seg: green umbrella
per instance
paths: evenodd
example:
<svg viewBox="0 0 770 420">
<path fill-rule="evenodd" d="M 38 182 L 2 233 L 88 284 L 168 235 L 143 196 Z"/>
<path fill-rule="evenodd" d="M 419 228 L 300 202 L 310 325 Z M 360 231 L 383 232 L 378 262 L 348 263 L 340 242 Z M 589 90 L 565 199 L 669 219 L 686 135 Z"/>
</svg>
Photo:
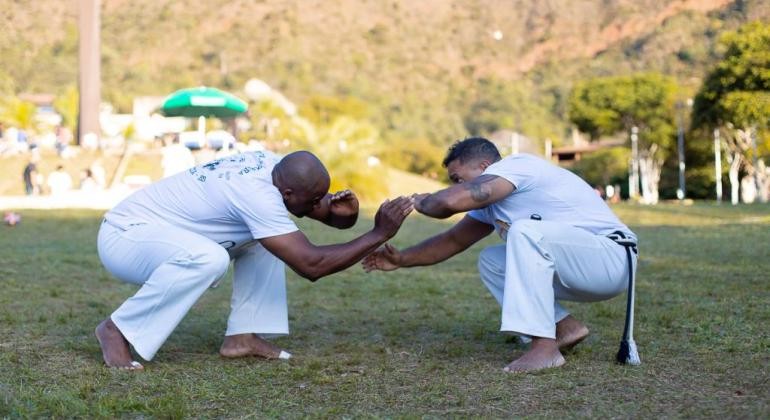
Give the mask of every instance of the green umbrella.
<svg viewBox="0 0 770 420">
<path fill-rule="evenodd" d="M 161 107 L 162 114 L 166 116 L 199 117 L 212 117 L 225 118 L 234 117 L 247 111 L 247 103 L 233 95 L 215 88 L 201 86 L 201 87 L 178 90 L 167 97 L 164 101 Z"/>
</svg>

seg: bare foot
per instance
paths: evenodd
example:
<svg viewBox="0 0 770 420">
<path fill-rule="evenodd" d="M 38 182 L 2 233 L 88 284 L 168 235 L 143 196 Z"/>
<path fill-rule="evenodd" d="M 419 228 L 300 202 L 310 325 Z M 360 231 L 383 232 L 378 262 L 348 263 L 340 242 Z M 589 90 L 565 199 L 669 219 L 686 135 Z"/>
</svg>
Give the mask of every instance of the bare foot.
<svg viewBox="0 0 770 420">
<path fill-rule="evenodd" d="M 570 315 L 569 315 L 557 323 L 556 324 L 556 343 L 559 349 L 563 351 L 571 349 L 586 338 L 588 336 L 589 332 L 588 328 L 579 321 Z"/>
<path fill-rule="evenodd" d="M 130 351 L 128 342 L 120 331 L 109 317 L 98 325 L 95 330 L 96 337 L 101 347 L 105 364 L 109 367 L 130 370 L 142 370 L 143 366 L 139 363 L 133 360 Z"/>
<path fill-rule="evenodd" d="M 220 355 L 229 358 L 234 358 L 252 356 L 262 357 L 267 359 L 284 358 L 288 358 L 289 354 L 271 343 L 252 333 L 240 334 L 230 336 L 226 336 L 220 349 Z"/>
<path fill-rule="evenodd" d="M 519 358 L 512 362 L 504 368 L 505 372 L 519 373 L 524 372 L 531 372 L 543 369 L 563 366 L 566 362 L 559 350 L 556 344 L 556 340 L 547 338 L 533 337 L 532 343 L 530 349 Z"/>
</svg>

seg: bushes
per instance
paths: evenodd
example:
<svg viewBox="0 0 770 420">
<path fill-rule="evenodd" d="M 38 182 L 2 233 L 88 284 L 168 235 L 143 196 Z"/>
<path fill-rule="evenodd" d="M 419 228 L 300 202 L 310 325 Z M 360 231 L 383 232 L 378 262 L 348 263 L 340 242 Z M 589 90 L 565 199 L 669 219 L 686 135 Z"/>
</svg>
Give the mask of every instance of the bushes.
<svg viewBox="0 0 770 420">
<path fill-rule="evenodd" d="M 443 177 L 444 170 L 441 164 L 447 149 L 436 145 L 426 138 L 412 139 L 397 138 L 391 141 L 387 141 L 382 148 L 382 160 L 389 166 L 425 176 L 435 179 Z"/>
<path fill-rule="evenodd" d="M 572 170 L 592 186 L 598 185 L 602 186 L 619 183 L 624 184 L 628 177 L 628 163 L 630 160 L 630 151 L 625 147 L 613 147 L 615 148 L 604 149 L 587 155 L 573 165 Z"/>
</svg>

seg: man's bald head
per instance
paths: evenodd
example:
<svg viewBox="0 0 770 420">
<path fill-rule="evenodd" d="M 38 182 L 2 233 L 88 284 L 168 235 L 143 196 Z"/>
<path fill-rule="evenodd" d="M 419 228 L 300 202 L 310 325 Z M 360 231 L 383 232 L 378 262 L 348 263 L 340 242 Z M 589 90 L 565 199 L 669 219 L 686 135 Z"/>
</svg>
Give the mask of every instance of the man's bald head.
<svg viewBox="0 0 770 420">
<path fill-rule="evenodd" d="M 282 158 L 280 162 L 275 166 L 274 170 L 280 184 L 279 188 L 290 188 L 296 191 L 309 191 L 314 189 L 319 182 L 328 184 L 330 179 L 328 172 L 321 161 L 317 157 L 311 153 L 306 151 L 298 151 L 289 154 Z"/>
<path fill-rule="evenodd" d="M 273 182 L 281 193 L 288 210 L 300 218 L 310 212 L 318 202 L 328 191 L 330 184 L 330 177 L 322 162 L 312 153 L 305 151 L 298 151 L 286 155 L 275 167 L 273 171 Z"/>
</svg>

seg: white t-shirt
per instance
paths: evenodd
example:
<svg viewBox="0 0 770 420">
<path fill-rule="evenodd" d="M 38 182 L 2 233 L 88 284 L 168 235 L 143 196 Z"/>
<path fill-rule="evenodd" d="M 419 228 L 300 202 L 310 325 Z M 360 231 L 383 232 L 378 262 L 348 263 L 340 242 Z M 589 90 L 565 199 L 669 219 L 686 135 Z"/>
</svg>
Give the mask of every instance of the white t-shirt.
<svg viewBox="0 0 770 420">
<path fill-rule="evenodd" d="M 48 175 L 47 184 L 50 190 L 51 195 L 61 195 L 72 189 L 73 182 L 69 174 L 63 171 L 57 170 Z"/>
<path fill-rule="evenodd" d="M 509 226 L 516 220 L 536 218 L 539 216 L 540 220 L 559 222 L 581 228 L 593 233 L 606 235 L 619 230 L 636 240 L 632 231 L 618 219 L 607 205 L 587 183 L 571 172 L 550 163 L 538 157 L 527 154 L 516 154 L 502 159 L 488 167 L 482 174 L 499 176 L 511 182 L 516 188 L 509 196 L 485 208 L 470 211 L 468 215 L 479 221 L 494 226 L 501 237 L 505 238 Z"/>
<path fill-rule="evenodd" d="M 156 182 L 132 194 L 107 213 L 104 218 L 111 224 L 123 229 L 142 224 L 173 225 L 202 235 L 220 244 L 228 250 L 258 239 L 290 233 L 299 230 L 290 218 L 279 191 L 273 184 L 271 174 L 274 167 L 281 159 L 274 154 L 266 151 L 261 151 L 234 155 L 212 161 Z"/>
</svg>

